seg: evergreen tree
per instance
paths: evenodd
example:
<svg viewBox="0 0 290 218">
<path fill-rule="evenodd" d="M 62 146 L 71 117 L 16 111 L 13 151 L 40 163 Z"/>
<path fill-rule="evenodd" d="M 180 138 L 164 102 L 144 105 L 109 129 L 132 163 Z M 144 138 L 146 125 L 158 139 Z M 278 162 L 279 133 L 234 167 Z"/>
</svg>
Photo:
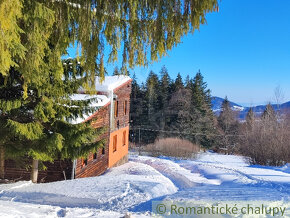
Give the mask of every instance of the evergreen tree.
<svg viewBox="0 0 290 218">
<path fill-rule="evenodd" d="M 124 1 L 103 1 L 77 0 L 72 2 L 62 1 L 16 0 L 1 0 L 0 5 L 0 70 L 1 92 L 0 101 L 1 120 L 10 133 L 6 136 L 15 136 L 6 141 L 13 142 L 21 154 L 25 154 L 33 158 L 35 169 L 37 168 L 37 160 L 53 160 L 64 149 L 65 137 L 57 127 L 64 125 L 68 128 L 69 124 L 64 122 L 63 118 L 82 113 L 82 105 L 78 102 L 72 103 L 67 96 L 81 86 L 93 93 L 96 75 L 100 76 L 100 81 L 104 80 L 105 70 L 105 62 L 111 63 L 117 60 L 118 55 L 122 56 L 122 71 L 127 73 L 127 65 L 131 68 L 147 64 L 149 61 L 155 61 L 162 57 L 179 42 L 182 36 L 199 28 L 200 24 L 205 24 L 205 14 L 210 11 L 217 10 L 218 4 L 217 0 L 205 0 L 197 4 L 187 0 L 182 5 L 177 1 L 172 2 Z M 67 48 L 72 44 L 78 44 L 77 52 L 81 47 L 77 62 L 71 63 L 74 69 L 81 68 L 84 73 L 80 81 L 73 83 L 68 80 L 63 81 L 65 68 L 62 62 L 62 56 L 67 54 Z M 0 149 L 1 151 L 17 150 L 5 143 L 5 149 Z M 105 56 L 105 48 L 110 50 L 107 60 Z M 80 125 L 78 129 L 80 134 L 84 126 Z M 76 79 L 74 73 L 70 79 Z M 67 108 L 63 105 L 73 105 Z M 0 145 L 4 145 L 4 138 Z M 148 110 L 151 114 L 152 107 Z M 153 99 L 150 93 L 149 99 Z M 78 108 L 72 107 L 78 104 Z M 76 64 L 80 63 L 79 68 Z M 62 125 L 58 125 L 60 121 Z"/>
<path fill-rule="evenodd" d="M 159 87 L 159 82 L 158 77 L 152 70 L 149 74 L 149 75 L 146 82 L 146 87 L 147 91 L 146 96 L 145 95 L 147 101 L 148 107 L 148 115 L 149 121 L 152 117 L 153 119 L 154 112 L 156 112 L 158 107 L 158 103 Z"/>
<path fill-rule="evenodd" d="M 270 103 L 268 103 L 262 115 L 262 119 L 275 120 L 276 120 L 276 113 L 273 107 Z"/>
<path fill-rule="evenodd" d="M 121 74 L 118 68 L 119 67 L 115 67 L 113 72 L 113 76 L 117 76 Z"/>
<path fill-rule="evenodd" d="M 200 71 L 198 71 L 198 72 L 194 78 L 193 80 L 192 89 L 192 100 L 195 108 L 196 108 L 201 112 L 206 115 L 206 113 L 211 112 L 211 98 L 210 91 L 211 90 L 207 89 L 207 85 L 206 82 L 203 81 L 203 77 Z"/>
<path fill-rule="evenodd" d="M 139 139 L 139 131 L 137 134 L 135 128 L 140 127 L 144 121 L 144 117 L 143 108 L 144 108 L 143 93 L 140 86 L 138 85 L 137 80 L 135 73 L 134 72 L 132 79 L 132 87 L 130 101 L 130 114 L 131 126 L 133 130 L 129 130 L 131 131 L 130 137 L 131 141 L 136 142 L 137 142 L 137 136 Z"/>
<path fill-rule="evenodd" d="M 269 102 L 266 107 L 261 117 L 261 121 L 263 124 L 263 131 L 268 132 L 266 131 L 272 132 L 270 131 L 276 132 L 279 127 L 278 117 L 276 112 L 271 104 Z"/>
<path fill-rule="evenodd" d="M 157 74 L 156 74 L 152 71 L 151 71 L 148 76 L 145 87 L 146 87 L 145 98 L 145 106 L 146 120 L 144 124 L 148 127 L 152 129 L 158 129 L 159 127 L 158 119 L 159 117 L 159 106 L 158 97 L 160 92 L 159 91 L 159 82 Z M 147 143 L 152 142 L 156 139 L 158 133 L 156 132 L 148 132 L 144 135 L 143 139 L 147 141 Z"/>
<path fill-rule="evenodd" d="M 56 159 L 62 159 L 69 158 L 74 159 L 78 157 L 87 155 L 90 151 L 94 151 L 99 147 L 105 145 L 103 140 L 97 140 L 102 132 L 102 129 L 93 129 L 89 123 L 74 125 L 64 121 L 68 118 L 74 118 L 82 116 L 86 113 L 92 112 L 97 109 L 88 106 L 92 100 L 84 101 L 74 101 L 69 97 L 76 92 L 84 80 L 84 73 L 81 69 L 76 60 L 69 60 L 63 64 L 66 64 L 64 78 L 58 81 L 51 72 L 48 83 L 43 83 L 41 87 L 31 85 L 27 86 L 27 97 L 23 100 L 23 79 L 20 73 L 14 71 L 10 72 L 9 77 L 0 76 L 0 99 L 1 105 L 0 124 L 1 132 L 6 134 L 0 136 L 0 141 L 1 145 L 4 149 L 6 158 L 20 159 L 29 157 L 33 159 L 32 178 L 33 183 L 37 181 L 38 165 L 38 161 L 49 161 L 53 162 Z"/>
<path fill-rule="evenodd" d="M 175 81 L 174 86 L 174 91 L 178 91 L 180 89 L 184 88 L 184 86 L 181 75 L 180 74 L 179 72 L 178 74 Z"/>
<path fill-rule="evenodd" d="M 185 87 L 183 84 L 181 75 L 179 74 L 173 83 L 168 74 L 167 70 L 164 66 L 160 72 L 160 80 L 158 81 L 157 75 L 151 72 L 147 78 L 144 95 L 145 97 L 143 103 L 140 103 L 139 111 L 142 107 L 142 114 L 133 118 L 137 120 L 132 122 L 138 123 L 142 126 L 146 126 L 153 129 L 162 130 L 158 132 L 160 133 L 147 131 L 142 136 L 142 141 L 146 143 L 154 141 L 157 137 L 173 136 L 169 133 L 165 131 L 172 131 L 179 132 L 179 137 L 185 138 L 195 143 L 200 144 L 205 147 L 209 147 L 213 145 L 215 139 L 213 136 L 216 132 L 216 121 L 211 109 L 210 96 L 210 92 L 200 73 L 193 79 L 187 77 Z M 195 100 L 196 95 L 200 101 L 198 106 Z M 132 106 L 132 113 L 138 109 L 134 106 Z"/>
<path fill-rule="evenodd" d="M 171 80 L 167 70 L 165 66 L 163 66 L 160 72 L 160 78 L 161 76 L 159 83 L 159 95 L 158 99 L 159 105 L 159 113 L 160 111 L 159 120 L 159 128 L 164 131 L 169 121 L 168 113 L 168 108 L 171 92 Z M 163 131 L 162 133 L 161 131 L 160 135 L 164 135 Z"/>
<path fill-rule="evenodd" d="M 193 83 L 192 80 L 189 75 L 187 75 L 185 81 L 185 88 L 190 89 L 191 89 L 193 84 L 191 83 Z"/>
<path fill-rule="evenodd" d="M 252 106 L 247 113 L 246 118 L 246 123 L 248 128 L 249 128 L 250 130 L 253 125 L 255 121 L 255 116 Z"/>
<path fill-rule="evenodd" d="M 232 109 L 229 101 L 227 97 L 227 95 L 222 103 L 221 110 L 220 114 L 218 118 L 219 125 L 223 131 L 223 132 L 228 133 L 230 132 L 231 126 L 232 124 L 235 120 L 235 115 Z"/>
<path fill-rule="evenodd" d="M 160 72 L 160 80 L 159 84 L 160 88 L 160 98 L 161 96 L 160 104 L 163 106 L 161 107 L 165 107 L 164 105 L 168 104 L 168 102 L 171 92 L 170 88 L 171 83 L 171 79 L 165 66 L 163 66 Z"/>
<path fill-rule="evenodd" d="M 191 133 L 192 133 L 192 123 L 194 119 L 194 114 L 191 113 L 191 94 L 190 90 L 183 88 L 177 90 L 173 93 L 169 103 L 169 107 L 170 123 L 169 129 L 172 131 L 180 132 L 178 136 L 181 138 L 183 138 L 187 139 L 191 141 L 193 140 Z"/>
<path fill-rule="evenodd" d="M 224 135 L 220 141 L 220 145 L 223 146 L 233 146 L 237 143 L 238 139 L 235 135 L 237 135 L 239 130 L 239 124 L 236 118 L 238 116 L 237 115 L 231 108 L 230 102 L 229 101 L 227 97 L 225 97 L 225 99 L 222 104 L 222 107 L 221 112 L 218 118 L 218 124 L 223 135 Z"/>
<path fill-rule="evenodd" d="M 216 132 L 215 126 L 216 126 L 215 122 L 215 118 L 213 112 L 211 108 L 211 96 L 210 91 L 207 87 L 207 83 L 205 82 L 203 76 L 199 70 L 193 79 L 189 81 L 187 86 L 191 89 L 192 95 L 191 108 L 192 114 L 195 114 L 195 118 L 192 129 L 196 132 L 201 134 L 200 136 L 196 136 L 197 140 L 202 146 L 207 147 L 211 147 L 215 141 L 213 136 Z"/>
<path fill-rule="evenodd" d="M 44 51 L 41 47 L 51 41 L 58 44 L 54 49 L 54 66 L 61 67 L 61 55 L 66 54 L 66 49 L 72 44 L 78 44 L 80 48 L 80 61 L 89 78 L 93 80 L 96 70 L 101 77 L 105 74 L 104 64 L 105 60 L 112 62 L 116 61 L 118 56 L 122 56 L 123 68 L 125 73 L 128 65 L 131 68 L 146 64 L 150 61 L 156 61 L 179 43 L 182 36 L 193 32 L 206 22 L 206 13 L 216 11 L 218 7 L 218 0 L 204 0 L 198 4 L 188 0 L 181 4 L 178 0 L 157 2 L 120 0 L 112 1 L 76 0 L 72 3 L 68 1 L 12 0 L 1 0 L 0 5 L 0 24 L 1 28 L 0 49 L 0 72 L 4 75 L 8 74 L 11 66 L 20 66 L 16 59 L 26 61 L 28 69 L 39 68 L 37 62 L 42 59 Z M 43 29 L 48 29 L 44 34 L 33 34 Z M 105 48 L 109 51 L 108 59 L 105 59 Z M 27 63 L 27 58 L 33 61 Z M 31 57 L 26 55 L 31 52 Z M 41 59 L 33 59 L 39 56 Z M 30 46 L 25 44 L 26 40 Z"/>
</svg>

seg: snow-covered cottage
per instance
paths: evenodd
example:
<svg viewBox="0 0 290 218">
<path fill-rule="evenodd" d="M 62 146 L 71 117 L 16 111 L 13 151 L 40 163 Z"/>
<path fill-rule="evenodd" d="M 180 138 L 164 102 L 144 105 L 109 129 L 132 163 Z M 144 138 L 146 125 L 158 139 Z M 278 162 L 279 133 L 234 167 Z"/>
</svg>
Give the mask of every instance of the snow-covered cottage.
<svg viewBox="0 0 290 218">
<path fill-rule="evenodd" d="M 75 160 L 59 160 L 46 164 L 47 168 L 45 171 L 39 171 L 38 178 L 38 182 L 49 182 L 67 179 L 79 178 L 97 176 L 105 172 L 107 169 L 121 164 L 127 162 L 128 158 L 129 124 L 130 101 L 131 85 L 132 79 L 128 76 L 121 75 L 119 76 L 107 76 L 101 84 L 98 78 L 96 78 L 96 84 L 95 84 L 97 95 L 88 95 L 81 92 L 70 97 L 74 100 L 81 100 L 91 98 L 96 99 L 96 102 L 92 103 L 91 107 L 96 107 L 99 109 L 91 114 L 84 115 L 83 118 L 78 118 L 74 120 L 70 120 L 71 123 L 76 123 L 85 122 L 91 119 L 93 127 L 107 127 L 105 132 L 101 137 L 107 139 L 106 147 L 98 149 L 97 153 L 92 153 L 86 158 L 82 158 Z M 24 169 L 20 169 L 14 161 L 6 160 L 5 163 L 5 177 L 8 179 L 15 179 L 30 180 L 30 172 Z"/>
</svg>

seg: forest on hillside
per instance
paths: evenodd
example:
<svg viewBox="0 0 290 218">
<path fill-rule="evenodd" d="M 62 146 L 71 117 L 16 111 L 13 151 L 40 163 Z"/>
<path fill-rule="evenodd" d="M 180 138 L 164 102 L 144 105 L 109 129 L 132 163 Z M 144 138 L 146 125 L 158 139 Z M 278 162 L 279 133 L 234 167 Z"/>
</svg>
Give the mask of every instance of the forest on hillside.
<svg viewBox="0 0 290 218">
<path fill-rule="evenodd" d="M 193 77 L 187 76 L 184 80 L 179 73 L 176 78 L 171 78 L 165 66 L 164 65 L 158 75 L 152 71 L 149 74 L 145 83 L 138 84 L 136 75 L 133 75 L 130 112 L 131 118 L 130 140 L 132 144 L 141 146 L 151 144 L 161 139 L 172 138 L 177 138 L 186 140 L 201 147 L 214 150 L 220 152 L 242 154 L 250 157 L 252 163 L 257 163 L 267 165 L 280 165 L 290 160 L 290 117 L 289 113 L 274 110 L 271 104 L 268 104 L 264 112 L 259 117 L 254 113 L 252 109 L 249 110 L 245 121 L 241 122 L 238 118 L 238 112 L 233 110 L 227 97 L 223 100 L 221 111 L 219 115 L 215 115 L 211 107 L 211 92 L 207 85 L 201 72 L 199 70 Z"/>
</svg>

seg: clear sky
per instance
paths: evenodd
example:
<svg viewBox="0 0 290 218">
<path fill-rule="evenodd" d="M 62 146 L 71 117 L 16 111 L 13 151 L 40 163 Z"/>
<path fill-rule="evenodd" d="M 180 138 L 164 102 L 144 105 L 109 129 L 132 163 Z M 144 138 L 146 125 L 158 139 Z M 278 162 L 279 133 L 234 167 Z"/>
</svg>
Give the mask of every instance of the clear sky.
<svg viewBox="0 0 290 218">
<path fill-rule="evenodd" d="M 223 97 L 228 96 L 229 100 L 245 105 L 254 105 L 273 101 L 274 91 L 275 87 L 280 86 L 284 94 L 284 101 L 290 101 L 290 0 L 223 0 L 220 2 L 219 13 L 207 14 L 207 25 L 201 26 L 200 30 L 191 35 L 185 36 L 177 47 L 170 51 L 168 56 L 163 58 L 158 62 L 145 68 L 137 68 L 129 71 L 135 71 L 138 79 L 141 82 L 145 81 L 150 69 L 158 73 L 164 64 L 167 68 L 170 74 L 174 79 L 179 71 L 184 78 L 188 75 L 194 76 L 196 72 L 200 69 L 209 87 L 212 91 L 212 95 Z M 113 70 L 114 66 L 108 66 L 109 71 Z"/>
</svg>

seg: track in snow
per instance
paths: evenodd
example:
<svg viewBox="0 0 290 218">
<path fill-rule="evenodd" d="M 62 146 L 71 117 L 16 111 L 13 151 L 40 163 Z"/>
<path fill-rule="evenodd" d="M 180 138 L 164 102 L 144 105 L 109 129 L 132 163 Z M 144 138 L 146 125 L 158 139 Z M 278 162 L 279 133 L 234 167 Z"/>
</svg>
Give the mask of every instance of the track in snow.
<svg viewBox="0 0 290 218">
<path fill-rule="evenodd" d="M 143 156 L 135 157 L 134 156 L 129 159 L 132 161 L 145 164 L 150 166 L 169 179 L 181 190 L 203 185 L 207 184 L 216 185 L 220 185 L 221 181 L 217 179 L 206 178 L 198 172 L 193 172 L 190 170 L 185 168 L 177 163 L 173 162 L 172 160 L 156 158 Z"/>
<path fill-rule="evenodd" d="M 116 217 L 123 216 L 128 210 L 135 215 L 139 213 L 150 215 L 148 211 L 152 211 L 152 201 L 159 200 L 181 200 L 186 201 L 199 200 L 228 201 L 232 200 L 236 201 L 259 200 L 263 201 L 276 200 L 290 200 L 290 168 L 288 164 L 281 168 L 273 167 L 251 166 L 239 156 L 204 153 L 194 160 L 179 160 L 167 158 L 159 158 L 131 155 L 130 162 L 118 167 L 110 169 L 103 176 L 41 184 L 33 184 L 29 182 L 19 182 L 12 184 L 0 185 L 0 217 L 13 210 L 20 216 L 24 214 L 35 214 L 39 217 L 50 214 L 54 217 L 59 216 L 76 217 L 91 216 Z"/>
<path fill-rule="evenodd" d="M 130 160 L 147 164 L 155 169 L 163 175 L 170 179 L 179 189 L 175 194 L 164 196 L 164 198 L 173 199 L 201 199 L 238 200 L 277 200 L 290 199 L 290 174 L 276 170 L 270 167 L 268 169 L 248 165 L 241 157 L 229 155 L 209 154 L 204 154 L 210 156 L 205 159 L 201 158 L 196 160 L 178 160 L 136 156 L 137 157 L 132 156 Z"/>
</svg>

